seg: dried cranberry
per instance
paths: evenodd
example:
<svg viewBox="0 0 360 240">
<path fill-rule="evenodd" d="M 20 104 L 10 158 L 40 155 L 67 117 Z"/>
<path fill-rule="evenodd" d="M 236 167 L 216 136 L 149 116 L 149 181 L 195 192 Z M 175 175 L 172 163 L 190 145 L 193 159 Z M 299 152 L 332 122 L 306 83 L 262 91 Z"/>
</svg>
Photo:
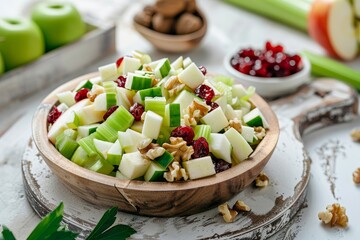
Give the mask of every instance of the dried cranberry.
<svg viewBox="0 0 360 240">
<path fill-rule="evenodd" d="M 211 108 L 209 112 L 213 111 L 214 110 L 220 106 L 215 102 L 207 102 L 207 106 L 208 104 Z"/>
<path fill-rule="evenodd" d="M 300 55 L 290 55 L 285 53 L 283 45 L 273 45 L 268 40 L 265 44 L 264 49 L 260 50 L 255 50 L 250 48 L 242 49 L 235 54 L 230 61 L 233 68 L 242 73 L 253 76 L 262 77 L 281 77 L 288 76 L 295 73 L 299 72 L 303 67 Z"/>
<path fill-rule="evenodd" d="M 200 66 L 199 69 L 205 77 L 206 73 L 207 75 L 207 70 L 204 66 Z"/>
<path fill-rule="evenodd" d="M 205 100 L 206 101 L 211 101 L 212 99 L 215 95 L 214 90 L 209 86 L 204 84 L 200 84 L 195 90 L 195 94 L 199 97 Z"/>
<path fill-rule="evenodd" d="M 130 108 L 130 112 L 134 117 L 136 121 L 140 121 L 141 119 L 141 117 L 144 111 L 144 106 L 138 103 L 133 104 Z"/>
<path fill-rule="evenodd" d="M 118 87 L 124 88 L 126 83 L 127 78 L 124 76 L 119 76 L 117 80 L 113 81 L 116 83 L 117 83 Z"/>
<path fill-rule="evenodd" d="M 180 126 L 176 128 L 171 132 L 171 136 L 174 137 L 181 137 L 186 141 L 188 145 L 191 144 L 192 144 L 195 134 L 192 128 L 188 126 Z"/>
<path fill-rule="evenodd" d="M 110 107 L 104 115 L 103 117 L 104 121 L 114 112 L 116 111 L 119 106 L 115 106 L 117 105 Z"/>
<path fill-rule="evenodd" d="M 208 143 L 204 137 L 201 137 L 194 141 L 193 148 L 194 148 L 194 152 L 192 156 L 193 159 L 208 156 L 209 152 L 209 147 Z"/>
<path fill-rule="evenodd" d="M 47 119 L 49 124 L 52 124 L 61 116 L 62 112 L 58 110 L 59 109 L 55 106 L 54 106 L 49 113 Z"/>
<path fill-rule="evenodd" d="M 125 57 L 121 57 L 116 61 L 116 65 L 118 68 L 121 64 L 124 58 Z"/>
<path fill-rule="evenodd" d="M 212 157 L 215 168 L 216 173 L 218 173 L 226 170 L 230 168 L 231 166 L 231 164 L 221 159 L 218 159 L 214 157 Z"/>
<path fill-rule="evenodd" d="M 76 102 L 78 102 L 86 98 L 87 98 L 87 94 L 89 91 L 89 89 L 87 88 L 83 88 L 79 90 L 76 94 L 74 98 Z"/>
</svg>

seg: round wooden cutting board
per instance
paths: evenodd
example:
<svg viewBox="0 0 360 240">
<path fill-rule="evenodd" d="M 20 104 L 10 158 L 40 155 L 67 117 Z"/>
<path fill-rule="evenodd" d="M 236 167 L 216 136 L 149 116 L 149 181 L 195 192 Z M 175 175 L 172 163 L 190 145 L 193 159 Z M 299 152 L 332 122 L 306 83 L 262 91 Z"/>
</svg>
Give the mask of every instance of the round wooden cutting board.
<svg viewBox="0 0 360 240">
<path fill-rule="evenodd" d="M 192 216 L 167 218 L 146 217 L 120 212 L 117 216 L 117 222 L 130 225 L 138 232 L 131 237 L 135 239 L 225 239 L 231 238 L 242 239 L 267 239 L 285 227 L 303 205 L 306 197 L 306 190 L 310 175 L 310 160 L 304 148 L 301 138 L 302 134 L 324 126 L 350 120 L 357 113 L 358 105 L 356 92 L 345 84 L 331 79 L 321 79 L 301 88 L 297 93 L 271 102 L 272 107 L 278 115 L 280 126 L 280 137 L 276 148 L 264 171 L 268 175 L 270 182 L 269 186 L 261 189 L 250 186 L 229 201 L 231 207 L 236 200 L 241 200 L 251 207 L 251 212 L 239 215 L 233 223 L 225 223 L 216 208 Z M 22 159 L 22 170 L 26 195 L 33 209 L 42 217 L 54 209 L 62 200 L 65 204 L 64 221 L 71 229 L 80 233 L 80 237 L 84 238 L 95 225 L 107 208 L 93 205 L 75 196 L 61 184 L 57 178 L 49 169 L 38 152 L 31 139 Z"/>
</svg>

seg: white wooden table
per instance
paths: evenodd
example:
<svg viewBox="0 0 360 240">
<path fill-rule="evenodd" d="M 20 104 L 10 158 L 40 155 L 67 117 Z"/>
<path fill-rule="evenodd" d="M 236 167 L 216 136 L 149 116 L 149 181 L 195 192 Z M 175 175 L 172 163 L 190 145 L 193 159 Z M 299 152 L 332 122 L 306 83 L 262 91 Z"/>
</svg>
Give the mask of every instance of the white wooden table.
<svg viewBox="0 0 360 240">
<path fill-rule="evenodd" d="M 360 188 L 353 184 L 351 175 L 355 168 L 360 167 L 358 156 L 360 152 L 360 144 L 351 141 L 350 132 L 354 127 L 360 127 L 360 122 L 359 118 L 349 123 L 328 127 L 305 136 L 305 145 L 312 160 L 311 172 L 312 176 L 308 190 L 307 205 L 297 216 L 291 229 L 289 239 L 357 239 L 360 234 L 360 229 L 356 226 L 360 220 L 360 208 L 357 200 L 360 199 Z M 31 122 L 33 113 L 43 97 L 47 95 L 51 90 L 74 77 L 96 70 L 98 66 L 115 60 L 119 57 L 137 49 L 148 53 L 155 58 L 167 56 L 174 60 L 175 55 L 168 55 L 156 50 L 131 28 L 131 18 L 144 1 L 138 1 L 131 6 L 127 0 L 116 7 L 108 7 L 118 2 L 113 0 L 101 1 L 102 6 L 94 1 L 85 8 L 84 1 L 77 0 L 77 3 L 82 10 L 90 12 L 96 7 L 105 9 L 97 13 L 98 17 L 102 19 L 115 19 L 118 25 L 117 40 L 118 54 L 104 59 L 85 69 L 81 69 L 65 79 L 61 79 L 55 84 L 47 87 L 31 96 L 26 96 L 0 110 L 0 224 L 5 224 L 14 232 L 19 239 L 24 239 L 40 220 L 38 216 L 32 210 L 25 197 L 22 180 L 20 165 L 22 155 L 31 135 Z M 209 26 L 208 32 L 201 46 L 192 52 L 185 55 L 205 66 L 213 72 L 226 74 L 222 61 L 227 52 L 233 49 L 240 43 L 264 42 L 270 40 L 284 44 L 286 48 L 290 48 L 296 51 L 306 49 L 319 53 L 323 53 L 322 49 L 305 34 L 252 14 L 243 11 L 220 1 L 210 0 L 200 0 L 198 1 L 208 18 Z M 337 228 L 331 229 L 322 225 L 317 218 L 318 211 L 325 209 L 326 205 L 339 202 L 346 207 L 349 218 L 349 227 L 345 230 Z M 0 0 L 0 16 L 7 15 L 17 15 L 28 1 L 17 0 L 9 2 L 4 0 Z M 360 70 L 360 59 L 347 64 Z M 330 175 L 333 179 L 333 194 L 328 179 Z M 275 239 L 282 239 L 284 235 L 278 235 Z"/>
</svg>

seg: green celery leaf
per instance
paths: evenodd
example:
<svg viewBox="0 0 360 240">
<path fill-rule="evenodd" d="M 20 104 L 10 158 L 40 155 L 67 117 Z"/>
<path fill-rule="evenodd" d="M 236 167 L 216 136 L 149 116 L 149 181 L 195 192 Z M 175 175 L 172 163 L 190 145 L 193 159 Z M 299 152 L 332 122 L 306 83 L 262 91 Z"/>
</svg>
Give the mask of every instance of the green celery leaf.
<svg viewBox="0 0 360 240">
<path fill-rule="evenodd" d="M 33 240 L 46 239 L 51 236 L 54 232 L 56 232 L 59 227 L 60 227 L 60 223 L 63 217 L 63 210 L 64 206 L 62 202 L 61 202 L 57 208 L 43 218 L 43 219 L 35 228 L 27 239 L 28 240 Z"/>
<path fill-rule="evenodd" d="M 2 232 L 3 240 L 16 240 L 16 239 L 12 232 L 4 225 L 2 226 L 3 228 Z"/>
<path fill-rule="evenodd" d="M 115 216 L 116 216 L 118 209 L 117 207 L 113 207 L 113 208 L 108 209 L 104 214 L 94 229 L 91 233 L 86 239 L 89 240 L 93 240 L 98 239 L 97 236 L 104 232 L 107 229 L 115 222 L 116 218 Z"/>
<path fill-rule="evenodd" d="M 120 224 L 114 226 L 108 230 L 104 232 L 96 237 L 97 240 L 115 240 L 113 239 L 120 240 L 124 240 L 129 237 L 133 234 L 137 232 L 132 228 L 129 226 Z"/>
</svg>

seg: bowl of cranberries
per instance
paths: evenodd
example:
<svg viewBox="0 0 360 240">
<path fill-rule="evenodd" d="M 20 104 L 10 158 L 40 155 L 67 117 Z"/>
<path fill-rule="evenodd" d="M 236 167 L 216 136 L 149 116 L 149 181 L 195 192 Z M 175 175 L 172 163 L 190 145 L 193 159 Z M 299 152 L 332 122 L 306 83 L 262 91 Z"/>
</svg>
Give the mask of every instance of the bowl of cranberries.
<svg viewBox="0 0 360 240">
<path fill-rule="evenodd" d="M 275 45 L 268 41 L 267 41 L 263 47 L 251 47 L 244 45 L 238 47 L 236 52 L 232 51 L 224 58 L 224 64 L 229 73 L 241 81 L 244 85 L 253 86 L 255 87 L 257 93 L 264 97 L 276 97 L 288 94 L 294 92 L 302 85 L 310 81 L 310 64 L 308 60 L 304 55 L 287 53 L 282 45 Z"/>
<path fill-rule="evenodd" d="M 209 74 L 206 67 L 197 65 L 188 58 L 180 57 L 171 61 L 167 58 L 152 60 L 147 54 L 135 52 L 130 56 L 122 57 L 116 62 L 99 67 L 99 71 L 79 77 L 57 88 L 44 99 L 35 114 L 32 126 L 33 139 L 41 155 L 49 167 L 72 193 L 94 204 L 110 206 L 118 206 L 120 210 L 142 215 L 165 217 L 191 214 L 206 210 L 215 205 L 227 201 L 251 183 L 262 170 L 270 158 L 276 146 L 279 135 L 279 126 L 276 116 L 264 99 L 255 93 L 253 88 L 236 83 L 229 77 Z"/>
</svg>

